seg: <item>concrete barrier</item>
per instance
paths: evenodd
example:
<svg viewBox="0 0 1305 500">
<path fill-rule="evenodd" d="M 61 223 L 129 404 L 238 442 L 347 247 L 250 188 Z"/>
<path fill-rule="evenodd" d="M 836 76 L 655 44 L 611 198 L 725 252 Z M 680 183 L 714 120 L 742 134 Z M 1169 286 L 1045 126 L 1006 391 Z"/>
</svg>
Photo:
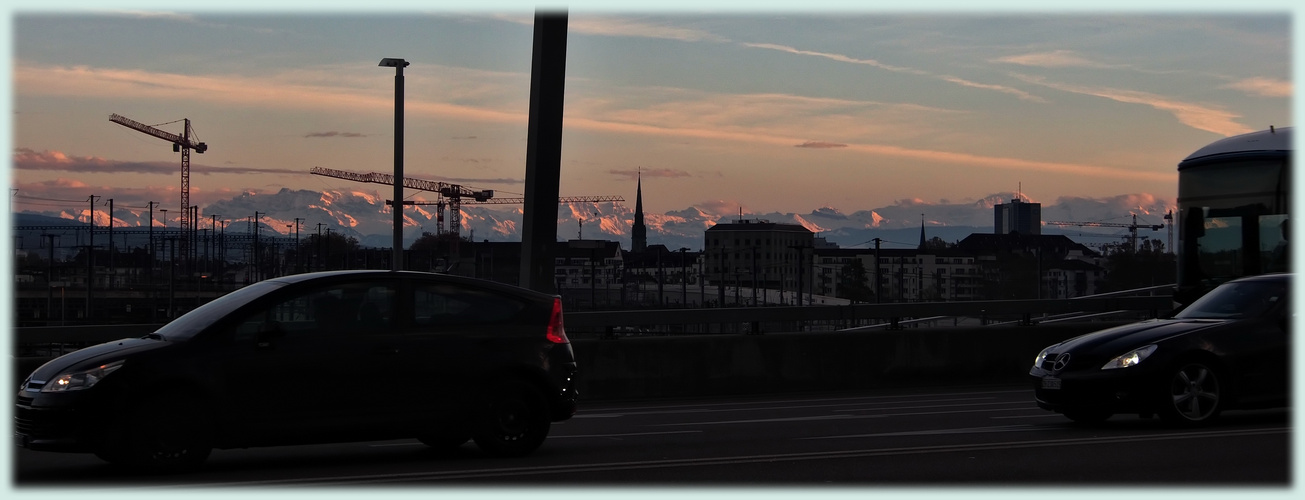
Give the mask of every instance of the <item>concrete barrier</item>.
<svg viewBox="0 0 1305 500">
<path fill-rule="evenodd" d="M 581 372 L 578 387 L 582 399 L 595 400 L 711 396 L 863 389 L 964 382 L 1019 382 L 1026 376 L 1036 354 L 1047 346 L 1066 339 L 1122 323 L 1095 323 L 1028 326 L 920 329 L 869 332 L 683 336 L 679 337 L 627 337 L 614 340 L 577 340 L 572 343 Z"/>
<path fill-rule="evenodd" d="M 626 337 L 613 340 L 579 339 L 572 342 L 580 372 L 578 387 L 582 400 L 601 400 L 715 396 L 863 389 L 964 382 L 1021 382 L 1039 350 L 1056 342 L 1121 323 L 1090 323 L 1025 326 L 917 329 L 866 332 L 788 333 L 757 335 L 716 335 L 645 337 Z M 50 357 L 13 358 L 19 382 Z"/>
</svg>

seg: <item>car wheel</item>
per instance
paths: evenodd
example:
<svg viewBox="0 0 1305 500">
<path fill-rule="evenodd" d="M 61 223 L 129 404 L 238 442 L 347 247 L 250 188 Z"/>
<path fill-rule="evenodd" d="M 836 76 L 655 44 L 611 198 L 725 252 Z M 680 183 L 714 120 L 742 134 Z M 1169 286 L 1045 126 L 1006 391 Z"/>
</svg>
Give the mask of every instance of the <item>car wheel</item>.
<svg viewBox="0 0 1305 500">
<path fill-rule="evenodd" d="M 548 434 L 551 423 L 546 412 L 544 399 L 537 389 L 523 383 L 515 382 L 501 385 L 491 392 L 483 404 L 472 436 L 478 447 L 490 455 L 498 457 L 517 457 L 530 454 L 542 444 Z"/>
<path fill-rule="evenodd" d="M 95 453 L 100 458 L 110 463 L 144 473 L 177 473 L 195 469 L 205 461 L 212 451 L 210 421 L 201 409 L 197 402 L 192 400 L 166 400 L 157 398 L 143 402 L 124 414 L 111 428 L 111 435 Z"/>
<path fill-rule="evenodd" d="M 1159 414 L 1164 421 L 1174 424 L 1189 425 L 1206 423 L 1216 418 L 1224 406 L 1224 387 L 1219 373 L 1209 364 L 1199 361 L 1189 361 L 1180 364 L 1170 372 L 1165 389 L 1162 393 L 1159 408 Z"/>
<path fill-rule="evenodd" d="M 1103 422 L 1110 418 L 1113 414 L 1111 412 L 1099 410 L 1074 410 L 1063 412 L 1063 415 L 1070 420 L 1079 424 L 1098 424 Z"/>
</svg>

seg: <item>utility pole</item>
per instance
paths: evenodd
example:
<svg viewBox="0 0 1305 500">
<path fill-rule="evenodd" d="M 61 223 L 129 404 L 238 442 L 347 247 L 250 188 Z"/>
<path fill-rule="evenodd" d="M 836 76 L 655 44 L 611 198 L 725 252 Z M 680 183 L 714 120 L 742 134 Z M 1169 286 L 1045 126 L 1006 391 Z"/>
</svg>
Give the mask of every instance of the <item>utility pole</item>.
<svg viewBox="0 0 1305 500">
<path fill-rule="evenodd" d="M 295 253 L 296 257 L 295 262 L 295 273 L 300 273 L 304 272 L 302 268 L 302 260 L 301 256 L 302 252 L 302 247 L 300 237 L 300 223 L 307 220 L 297 217 L 294 219 L 295 227 Z"/>
<path fill-rule="evenodd" d="M 699 257 L 698 261 L 699 265 L 698 275 L 700 288 L 699 307 L 703 307 L 705 300 L 705 284 L 704 263 L 706 254 L 704 249 L 699 251 Z"/>
<path fill-rule="evenodd" d="M 217 252 L 217 245 L 218 233 L 216 225 L 217 221 L 217 214 L 210 214 L 211 218 L 210 228 L 211 232 L 211 239 L 206 246 L 206 253 L 207 259 L 210 263 L 215 272 L 217 267 L 215 264 L 211 264 Z"/>
<path fill-rule="evenodd" d="M 682 287 L 681 307 L 687 307 L 687 269 L 685 259 L 685 252 L 689 249 L 686 247 L 681 247 L 678 251 L 680 252 L 681 268 L 681 281 Z"/>
<path fill-rule="evenodd" d="M 162 213 L 163 237 L 166 242 L 167 234 L 167 223 L 166 214 L 168 211 L 168 209 L 160 208 L 160 212 Z M 162 252 L 164 248 L 164 244 L 160 241 L 159 247 L 159 251 Z M 151 254 L 153 255 L 155 249 L 151 247 Z M 151 269 L 151 273 L 153 273 L 153 269 Z M 166 257 L 166 254 L 163 255 Z"/>
<path fill-rule="evenodd" d="M 198 262 L 199 258 L 198 247 L 199 240 L 198 231 L 199 210 L 197 204 L 190 207 L 191 213 L 189 230 L 190 264 L 188 271 L 193 272 L 198 270 Z"/>
<path fill-rule="evenodd" d="M 108 215 L 108 236 L 109 266 L 110 274 L 107 285 L 109 289 L 113 288 L 114 279 L 116 275 L 114 236 L 113 232 L 114 210 L 113 198 L 107 199 L 109 208 Z"/>
<path fill-rule="evenodd" d="M 315 252 L 315 259 L 318 263 L 317 270 L 323 270 L 321 266 L 322 260 L 322 241 L 321 230 L 324 223 L 316 223 L 317 229 Z"/>
<path fill-rule="evenodd" d="M 48 241 L 48 259 L 47 272 L 47 299 L 46 318 L 48 325 L 52 318 L 53 280 L 54 248 L 54 239 L 59 235 L 47 234 L 42 234 Z"/>
<path fill-rule="evenodd" d="M 803 274 L 803 268 L 805 265 L 804 250 L 813 247 L 806 245 L 790 245 L 789 248 L 792 249 L 797 250 L 798 254 L 797 265 L 797 275 L 798 279 L 797 284 L 797 305 L 802 306 Z M 808 302 L 810 302 L 810 297 L 808 297 Z"/>
<path fill-rule="evenodd" d="M 253 265 L 252 269 L 253 273 L 252 280 L 257 281 L 261 280 L 261 271 L 260 266 L 261 262 L 261 258 L 259 246 L 259 231 L 260 233 L 259 222 L 261 213 L 256 211 L 252 219 L 252 228 L 253 238 L 252 242 L 253 248 Z"/>
<path fill-rule="evenodd" d="M 90 207 L 90 212 L 88 217 L 89 227 L 89 235 L 87 249 L 87 268 L 86 291 L 85 319 L 89 320 L 91 318 L 92 304 L 92 293 L 94 277 L 94 248 L 93 239 L 95 226 L 94 219 L 94 212 L 95 200 L 98 196 L 92 195 L 89 197 Z"/>
<path fill-rule="evenodd" d="M 876 303 L 880 303 L 880 299 L 882 295 L 881 291 L 880 276 L 880 244 L 882 240 L 879 238 L 874 238 L 873 240 L 875 244 L 874 263 L 874 271 Z"/>
<path fill-rule="evenodd" d="M 155 262 L 153 228 L 153 212 L 156 202 L 148 201 L 149 217 L 148 236 L 149 247 L 148 255 L 149 253 L 148 265 L 149 263 L 148 282 L 149 284 L 153 284 L 153 270 Z"/>
</svg>

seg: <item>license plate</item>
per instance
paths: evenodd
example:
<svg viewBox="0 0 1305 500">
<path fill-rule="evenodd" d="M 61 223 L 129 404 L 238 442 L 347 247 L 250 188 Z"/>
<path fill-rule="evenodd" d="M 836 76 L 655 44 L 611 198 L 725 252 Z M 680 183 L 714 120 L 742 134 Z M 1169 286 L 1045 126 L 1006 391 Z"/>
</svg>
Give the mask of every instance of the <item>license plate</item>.
<svg viewBox="0 0 1305 500">
<path fill-rule="evenodd" d="M 1041 385 L 1043 389 L 1056 390 L 1061 389 L 1061 379 L 1051 376 L 1047 376 L 1042 379 Z"/>
</svg>

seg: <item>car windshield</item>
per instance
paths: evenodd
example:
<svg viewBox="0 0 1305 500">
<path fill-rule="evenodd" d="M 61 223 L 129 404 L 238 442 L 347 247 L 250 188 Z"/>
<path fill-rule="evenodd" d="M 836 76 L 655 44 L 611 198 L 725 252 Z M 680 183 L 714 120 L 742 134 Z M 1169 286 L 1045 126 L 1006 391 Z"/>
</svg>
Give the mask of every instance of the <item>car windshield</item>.
<svg viewBox="0 0 1305 500">
<path fill-rule="evenodd" d="M 285 283 L 273 281 L 262 281 L 242 288 L 222 296 L 195 309 L 162 326 L 155 334 L 167 340 L 177 341 L 188 340 L 213 323 L 252 301 L 257 299 L 278 288 L 285 286 Z"/>
<path fill-rule="evenodd" d="M 1174 316 L 1179 319 L 1236 319 L 1257 317 L 1286 300 L 1287 286 L 1286 281 L 1249 281 L 1228 283 L 1221 285 L 1200 298 Z"/>
</svg>

